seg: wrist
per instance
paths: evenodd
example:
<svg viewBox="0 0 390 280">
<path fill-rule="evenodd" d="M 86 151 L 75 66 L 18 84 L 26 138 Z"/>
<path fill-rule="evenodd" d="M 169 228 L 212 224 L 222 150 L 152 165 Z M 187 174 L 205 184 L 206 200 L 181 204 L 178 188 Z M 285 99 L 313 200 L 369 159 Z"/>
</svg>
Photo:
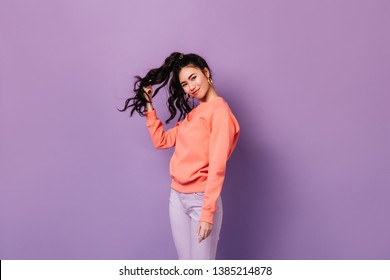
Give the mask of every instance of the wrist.
<svg viewBox="0 0 390 280">
<path fill-rule="evenodd" d="M 146 111 L 153 111 L 154 109 L 152 104 L 151 103 L 147 103 L 146 107 Z"/>
</svg>

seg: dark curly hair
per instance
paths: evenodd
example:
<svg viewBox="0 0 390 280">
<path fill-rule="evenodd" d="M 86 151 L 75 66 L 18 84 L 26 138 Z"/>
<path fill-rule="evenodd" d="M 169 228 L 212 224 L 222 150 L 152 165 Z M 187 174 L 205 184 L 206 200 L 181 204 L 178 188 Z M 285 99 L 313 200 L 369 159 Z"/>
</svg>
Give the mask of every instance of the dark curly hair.
<svg viewBox="0 0 390 280">
<path fill-rule="evenodd" d="M 141 116 L 145 116 L 146 103 L 148 102 L 144 95 L 145 91 L 142 88 L 151 85 L 161 85 L 153 92 L 153 97 L 165 86 L 169 83 L 168 92 L 169 90 L 169 96 L 167 101 L 167 105 L 170 112 L 170 116 L 166 121 L 167 124 L 177 115 L 177 109 L 180 113 L 178 121 L 184 119 L 187 114 L 193 109 L 194 105 L 190 105 L 188 98 L 181 85 L 179 79 L 179 74 L 181 69 L 186 66 L 191 65 L 203 70 L 206 68 L 209 69 L 211 76 L 211 71 L 206 61 L 198 55 L 194 54 L 183 54 L 178 52 L 174 52 L 166 58 L 162 66 L 158 68 L 152 69 L 144 76 L 146 77 L 135 76 L 134 90 L 135 96 L 126 99 L 125 104 L 123 109 L 117 109 L 122 112 L 123 112 L 130 108 L 131 108 L 130 115 L 131 117 L 136 110 Z"/>
</svg>

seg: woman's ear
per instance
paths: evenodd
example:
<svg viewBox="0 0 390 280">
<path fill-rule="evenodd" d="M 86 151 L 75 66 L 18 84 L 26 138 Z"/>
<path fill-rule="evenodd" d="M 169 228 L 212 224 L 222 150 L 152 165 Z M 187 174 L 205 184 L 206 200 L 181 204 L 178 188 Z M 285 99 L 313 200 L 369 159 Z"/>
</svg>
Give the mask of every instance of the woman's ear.
<svg viewBox="0 0 390 280">
<path fill-rule="evenodd" d="M 208 78 L 212 77 L 211 76 L 209 69 L 206 67 L 205 67 L 202 72 L 203 72 L 206 77 Z"/>
</svg>

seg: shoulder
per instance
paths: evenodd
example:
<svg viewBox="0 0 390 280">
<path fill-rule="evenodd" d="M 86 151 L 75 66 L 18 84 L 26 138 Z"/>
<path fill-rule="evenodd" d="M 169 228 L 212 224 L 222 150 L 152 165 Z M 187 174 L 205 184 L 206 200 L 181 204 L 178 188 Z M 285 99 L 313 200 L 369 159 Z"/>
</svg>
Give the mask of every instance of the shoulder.
<svg viewBox="0 0 390 280">
<path fill-rule="evenodd" d="M 202 104 L 205 105 L 200 108 L 202 112 L 201 114 L 204 119 L 211 123 L 216 122 L 230 122 L 237 123 L 237 121 L 230 108 L 228 104 L 222 97 L 218 97 L 207 104 Z"/>
<path fill-rule="evenodd" d="M 227 102 L 222 97 L 218 97 L 213 104 L 210 112 L 212 117 L 215 118 L 226 118 L 231 119 L 229 118 L 234 118 L 234 116 Z"/>
<path fill-rule="evenodd" d="M 227 102 L 221 97 L 216 97 L 215 99 L 211 101 L 207 104 L 204 104 L 205 111 L 209 113 L 209 115 L 222 114 L 226 114 L 231 112 L 230 108 Z"/>
<path fill-rule="evenodd" d="M 232 127 L 235 127 L 235 131 L 239 131 L 239 124 L 235 116 L 231 110 L 227 102 L 221 97 L 220 96 L 213 105 L 214 106 L 211 115 L 212 122 L 214 122 L 225 123 Z"/>
</svg>

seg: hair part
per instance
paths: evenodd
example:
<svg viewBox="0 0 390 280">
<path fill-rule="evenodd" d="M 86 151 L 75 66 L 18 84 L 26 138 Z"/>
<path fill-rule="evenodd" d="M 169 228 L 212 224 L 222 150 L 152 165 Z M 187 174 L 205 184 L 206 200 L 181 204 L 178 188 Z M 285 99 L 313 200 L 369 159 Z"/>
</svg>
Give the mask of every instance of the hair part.
<svg viewBox="0 0 390 280">
<path fill-rule="evenodd" d="M 201 56 L 194 54 L 183 54 L 178 52 L 174 52 L 169 56 L 167 57 L 162 65 L 158 68 L 151 69 L 144 77 L 139 76 L 135 76 L 134 89 L 133 87 L 134 96 L 126 99 L 123 109 L 117 109 L 122 112 L 131 109 L 130 116 L 136 111 L 139 115 L 144 116 L 147 102 L 143 88 L 152 85 L 159 85 L 154 92 L 152 97 L 158 94 L 159 90 L 168 84 L 168 88 L 169 96 L 167 102 L 167 106 L 170 112 L 170 117 L 165 121 L 167 123 L 176 117 L 178 110 L 180 114 L 177 121 L 184 119 L 189 112 L 193 109 L 194 105 L 189 103 L 189 99 L 185 93 L 180 83 L 179 74 L 182 68 L 191 65 L 202 70 L 202 73 L 205 68 L 209 69 L 211 79 L 211 71 L 206 61 Z"/>
</svg>

